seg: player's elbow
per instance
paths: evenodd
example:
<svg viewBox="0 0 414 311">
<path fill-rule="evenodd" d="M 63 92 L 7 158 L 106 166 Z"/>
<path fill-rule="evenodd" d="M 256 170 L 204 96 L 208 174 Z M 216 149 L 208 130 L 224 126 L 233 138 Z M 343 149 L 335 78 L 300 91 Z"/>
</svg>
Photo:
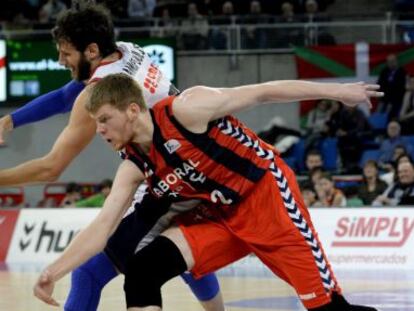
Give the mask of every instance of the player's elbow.
<svg viewBox="0 0 414 311">
<path fill-rule="evenodd" d="M 40 177 L 39 179 L 44 182 L 53 182 L 57 180 L 63 172 L 64 168 L 55 161 L 52 160 L 47 157 L 44 157 L 46 158 L 42 158 L 43 162 L 41 166 L 42 167 Z"/>
</svg>

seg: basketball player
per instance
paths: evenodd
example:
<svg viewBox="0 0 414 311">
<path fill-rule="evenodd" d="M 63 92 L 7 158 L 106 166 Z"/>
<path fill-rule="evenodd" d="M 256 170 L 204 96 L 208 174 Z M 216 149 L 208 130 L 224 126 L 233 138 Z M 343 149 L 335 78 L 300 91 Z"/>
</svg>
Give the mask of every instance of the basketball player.
<svg viewBox="0 0 414 311">
<path fill-rule="evenodd" d="M 51 305 L 56 303 L 52 297 L 54 283 L 67 273 L 97 252 L 105 245 L 107 238 L 118 224 L 128 204 L 126 198 L 132 194 L 137 184 L 146 179 L 153 194 L 160 199 L 185 200 L 197 199 L 204 201 L 204 206 L 197 207 L 193 213 L 178 216 L 179 227 L 172 227 L 139 252 L 128 262 L 124 285 L 128 310 L 160 310 L 162 305 L 160 288 L 167 280 L 189 269 L 196 276 L 202 276 L 233 262 L 253 252 L 277 275 L 294 287 L 304 306 L 311 311 L 328 311 L 375 310 L 369 307 L 350 305 L 343 296 L 318 239 L 292 170 L 285 164 L 273 147 L 260 140 L 254 133 L 235 118 L 229 115 L 261 103 L 275 103 L 322 98 L 340 101 L 349 106 L 355 106 L 359 103 L 370 103 L 370 97 L 379 97 L 383 94 L 376 91 L 379 85 L 324 83 L 316 83 L 301 81 L 278 81 L 226 89 L 194 87 L 177 96 L 168 97 L 150 109 L 146 107 L 140 86 L 124 73 L 104 77 L 93 89 L 86 107 L 96 120 L 98 133 L 116 150 L 125 150 L 125 159 L 117 171 L 112 190 L 100 213 L 90 225 L 80 232 L 60 257 L 43 271 L 34 289 L 35 296 Z M 88 238 L 94 233 L 93 242 Z"/>
<path fill-rule="evenodd" d="M 58 113 L 72 110 L 69 123 L 58 138 L 51 151 L 44 157 L 30 161 L 13 168 L 0 171 L 0 186 L 52 181 L 56 179 L 70 163 L 88 144 L 94 136 L 96 128 L 95 123 L 83 107 L 89 96 L 81 81 L 87 81 L 86 90 L 90 90 L 96 81 L 109 73 L 124 72 L 128 73 L 142 85 L 146 87 L 144 93 L 149 107 L 169 95 L 177 92 L 175 88 L 159 69 L 155 67 L 142 48 L 131 43 L 120 42 L 115 43 L 113 26 L 107 11 L 100 6 L 91 5 L 78 10 L 69 10 L 59 17 L 53 32 L 59 51 L 59 62 L 71 71 L 72 78 L 76 79 L 60 89 L 42 96 L 11 115 L 4 117 L 0 123 L 5 130 L 9 130 L 13 127 L 36 121 Z M 73 272 L 70 293 L 65 306 L 66 311 L 89 311 L 97 309 L 102 288 L 120 272 L 123 273 L 129 256 L 133 254 L 142 238 L 148 240 L 147 233 L 154 234 L 153 228 L 160 217 L 168 211 L 170 205 L 146 196 L 142 203 L 138 202 L 135 211 L 125 217 L 117 231 L 113 235 L 103 253 L 99 254 Z M 196 281 L 190 274 L 184 274 L 183 277 L 206 310 L 224 310 L 218 283 L 214 273 Z M 171 213 L 160 222 L 166 226 Z M 176 205 L 174 211 L 181 210 Z M 158 222 L 157 231 L 161 230 Z"/>
</svg>

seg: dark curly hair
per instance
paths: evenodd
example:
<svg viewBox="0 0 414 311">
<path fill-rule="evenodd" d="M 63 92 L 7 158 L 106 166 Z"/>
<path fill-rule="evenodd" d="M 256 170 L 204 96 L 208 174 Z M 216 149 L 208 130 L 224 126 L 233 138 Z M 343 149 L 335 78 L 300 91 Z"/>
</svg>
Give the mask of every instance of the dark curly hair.
<svg viewBox="0 0 414 311">
<path fill-rule="evenodd" d="M 64 11 L 58 16 L 55 27 L 52 30 L 53 39 L 58 43 L 62 40 L 66 41 L 72 44 L 78 51 L 83 52 L 89 44 L 94 43 L 98 45 L 101 55 L 105 57 L 116 51 L 116 48 L 114 28 L 109 11 L 101 5 L 91 4 L 79 9 L 71 9 Z"/>
</svg>

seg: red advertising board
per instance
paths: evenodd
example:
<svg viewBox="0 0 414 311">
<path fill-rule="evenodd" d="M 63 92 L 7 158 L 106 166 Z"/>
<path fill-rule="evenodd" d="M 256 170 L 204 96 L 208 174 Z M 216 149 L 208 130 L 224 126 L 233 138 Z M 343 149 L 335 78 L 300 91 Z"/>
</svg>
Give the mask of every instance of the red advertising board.
<svg viewBox="0 0 414 311">
<path fill-rule="evenodd" d="M 13 234 L 16 222 L 19 214 L 19 210 L 0 210 L 0 262 L 4 262 L 6 258 L 9 247 Z"/>
</svg>

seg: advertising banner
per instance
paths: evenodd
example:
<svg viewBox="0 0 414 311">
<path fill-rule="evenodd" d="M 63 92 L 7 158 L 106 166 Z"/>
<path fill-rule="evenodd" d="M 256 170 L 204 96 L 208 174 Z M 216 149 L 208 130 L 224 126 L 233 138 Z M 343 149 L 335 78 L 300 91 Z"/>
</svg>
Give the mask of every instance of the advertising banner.
<svg viewBox="0 0 414 311">
<path fill-rule="evenodd" d="M 386 208 L 330 209 L 310 209 L 314 224 L 329 260 L 334 268 L 357 268 L 371 269 L 394 268 L 414 268 L 414 214 L 412 209 L 392 207 Z"/>
<path fill-rule="evenodd" d="M 16 222 L 19 214 L 19 210 L 0 210 L 0 263 L 5 261 L 13 234 Z"/>
<path fill-rule="evenodd" d="M 21 211 L 15 230 L 6 261 L 11 263 L 30 262 L 49 262 L 55 259 L 65 248 L 79 231 L 82 228 L 92 221 L 99 211 L 99 209 L 58 209 L 26 209 Z"/>
</svg>

